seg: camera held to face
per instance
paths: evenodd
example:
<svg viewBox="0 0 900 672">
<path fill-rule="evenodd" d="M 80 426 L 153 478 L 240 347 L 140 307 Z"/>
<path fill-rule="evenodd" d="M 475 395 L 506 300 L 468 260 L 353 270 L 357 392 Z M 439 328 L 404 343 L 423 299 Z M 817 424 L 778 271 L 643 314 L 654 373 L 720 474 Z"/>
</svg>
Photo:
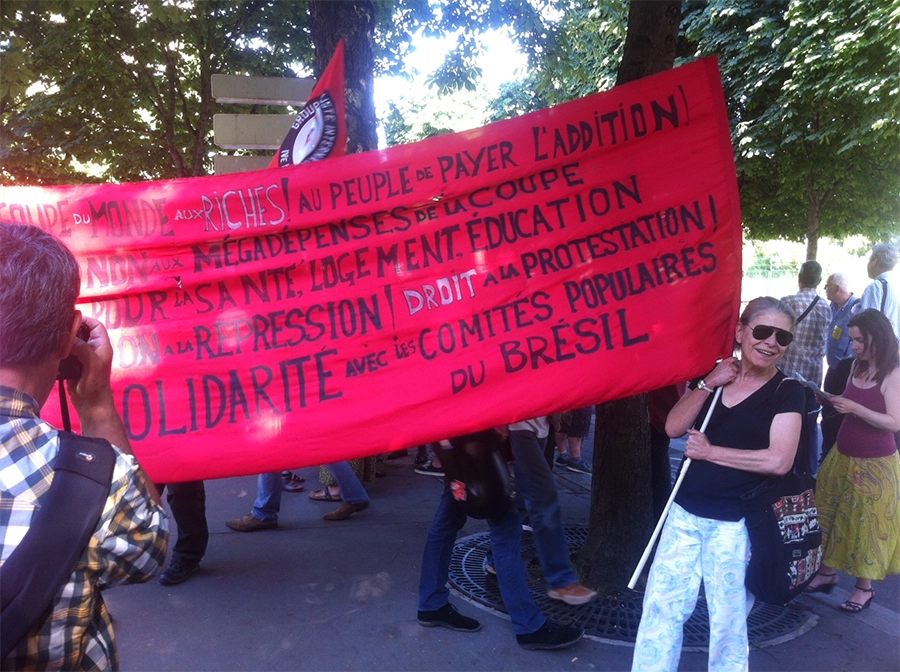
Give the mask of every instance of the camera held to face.
<svg viewBox="0 0 900 672">
<path fill-rule="evenodd" d="M 77 381 L 81 377 L 82 371 L 82 364 L 74 354 L 70 354 L 66 359 L 61 361 L 57 380 L 73 380 Z M 91 330 L 88 325 L 82 323 L 78 330 L 77 337 L 86 342 L 89 340 Z"/>
</svg>

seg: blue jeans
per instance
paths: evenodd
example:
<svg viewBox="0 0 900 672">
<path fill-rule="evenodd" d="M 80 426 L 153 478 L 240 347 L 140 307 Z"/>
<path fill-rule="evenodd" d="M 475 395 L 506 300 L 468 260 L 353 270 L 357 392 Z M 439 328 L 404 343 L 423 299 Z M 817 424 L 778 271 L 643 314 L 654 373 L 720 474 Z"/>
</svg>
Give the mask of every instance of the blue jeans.
<svg viewBox="0 0 900 672">
<path fill-rule="evenodd" d="M 357 504 L 366 503 L 370 501 L 369 497 L 363 485 L 347 461 L 324 465 L 331 475 L 339 485 L 341 492 L 341 498 L 345 501 L 351 504 Z"/>
<path fill-rule="evenodd" d="M 281 472 L 272 472 L 258 475 L 257 496 L 251 512 L 253 516 L 260 520 L 267 521 L 277 521 L 281 500 L 283 482 Z"/>
<path fill-rule="evenodd" d="M 252 509 L 252 515 L 261 521 L 277 521 L 282 495 L 282 479 L 281 472 L 273 472 L 258 475 L 257 496 Z M 325 465 L 341 489 L 341 496 L 343 500 L 353 504 L 369 502 L 369 497 L 363 486 L 348 463 L 346 461 Z"/>
<path fill-rule="evenodd" d="M 488 519 L 492 552 L 501 594 L 517 635 L 533 633 L 542 627 L 546 620 L 531 598 L 520 550 L 522 532 L 520 519 L 515 509 L 511 508 L 508 512 L 499 518 Z M 449 603 L 449 589 L 447 583 L 452 552 L 458 532 L 463 526 L 467 517 L 455 504 L 449 484 L 445 481 L 438 507 L 428 535 L 423 555 L 420 580 L 418 607 L 419 611 L 434 611 L 442 608 Z"/>
<path fill-rule="evenodd" d="M 514 471 L 517 491 L 524 499 L 533 533 L 534 542 L 547 585 L 552 588 L 560 588 L 575 583 L 579 579 L 571 564 L 569 550 L 561 517 L 561 510 L 554 476 L 544 457 L 544 449 L 547 439 L 539 439 L 535 433 L 525 430 L 510 431 L 510 438 L 514 462 Z"/>
</svg>

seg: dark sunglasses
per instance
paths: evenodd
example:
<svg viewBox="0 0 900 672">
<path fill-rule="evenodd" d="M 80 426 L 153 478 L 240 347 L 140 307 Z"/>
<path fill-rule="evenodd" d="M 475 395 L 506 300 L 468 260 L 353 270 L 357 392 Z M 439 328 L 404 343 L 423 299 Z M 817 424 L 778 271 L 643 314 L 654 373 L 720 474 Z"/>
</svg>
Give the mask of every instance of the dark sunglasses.
<svg viewBox="0 0 900 672">
<path fill-rule="evenodd" d="M 783 347 L 787 347 L 793 341 L 794 335 L 789 331 L 779 328 L 767 325 L 758 325 L 752 328 L 752 334 L 755 339 L 763 341 L 769 338 L 774 332 L 777 343 Z"/>
</svg>

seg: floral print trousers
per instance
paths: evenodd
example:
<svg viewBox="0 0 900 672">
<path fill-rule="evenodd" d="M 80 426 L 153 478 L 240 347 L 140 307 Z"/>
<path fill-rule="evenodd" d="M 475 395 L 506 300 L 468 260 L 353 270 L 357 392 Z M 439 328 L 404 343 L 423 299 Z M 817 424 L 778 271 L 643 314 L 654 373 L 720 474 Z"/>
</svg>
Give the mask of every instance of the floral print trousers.
<svg viewBox="0 0 900 672">
<path fill-rule="evenodd" d="M 745 588 L 745 575 L 749 554 L 749 539 L 743 519 L 737 522 L 712 520 L 695 516 L 673 503 L 662 532 L 647 584 L 631 672 L 676 672 L 680 658 L 684 623 L 689 619 L 696 605 L 701 579 L 704 585 L 710 620 L 710 635 L 708 668 L 710 672 L 747 672 L 749 649 L 746 618 L 755 599 Z"/>
</svg>

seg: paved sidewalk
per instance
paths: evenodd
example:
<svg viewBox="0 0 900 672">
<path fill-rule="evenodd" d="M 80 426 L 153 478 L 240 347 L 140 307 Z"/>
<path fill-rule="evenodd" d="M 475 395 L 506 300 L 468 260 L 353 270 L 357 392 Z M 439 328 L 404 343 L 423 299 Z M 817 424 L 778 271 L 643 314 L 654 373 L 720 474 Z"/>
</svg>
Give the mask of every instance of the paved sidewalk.
<svg viewBox="0 0 900 672">
<path fill-rule="evenodd" d="M 586 640 L 559 652 L 528 652 L 518 646 L 508 620 L 453 597 L 462 612 L 478 618 L 485 627 L 470 635 L 416 624 L 416 601 L 421 552 L 442 485 L 439 478 L 415 474 L 410 467 L 415 450 L 405 459 L 385 462 L 387 476 L 367 485 L 373 506 L 343 522 L 325 522 L 321 517 L 337 505 L 310 501 L 305 493 L 284 493 L 278 530 L 239 534 L 226 528 L 223 521 L 248 513 L 255 495 L 255 476 L 207 482 L 207 511 L 212 537 L 201 571 L 184 584 L 167 588 L 156 583 L 116 588 L 106 593 L 119 643 L 123 671 L 200 670 L 448 670 L 629 670 L 632 647 Z M 751 652 L 751 671 L 897 671 L 900 667 L 900 582 L 896 576 L 877 584 L 874 606 L 854 617 L 835 609 L 853 587 L 846 577 L 830 596 L 802 596 L 795 603 L 818 614 L 818 623 L 805 633 L 780 644 Z M 557 470 L 565 524 L 587 524 L 590 477 Z M 706 654 L 684 653 L 680 670 L 706 670 Z M 317 468 L 298 470 L 306 479 L 307 491 L 317 488 Z M 460 536 L 487 529 L 482 521 L 469 521 Z"/>
</svg>

